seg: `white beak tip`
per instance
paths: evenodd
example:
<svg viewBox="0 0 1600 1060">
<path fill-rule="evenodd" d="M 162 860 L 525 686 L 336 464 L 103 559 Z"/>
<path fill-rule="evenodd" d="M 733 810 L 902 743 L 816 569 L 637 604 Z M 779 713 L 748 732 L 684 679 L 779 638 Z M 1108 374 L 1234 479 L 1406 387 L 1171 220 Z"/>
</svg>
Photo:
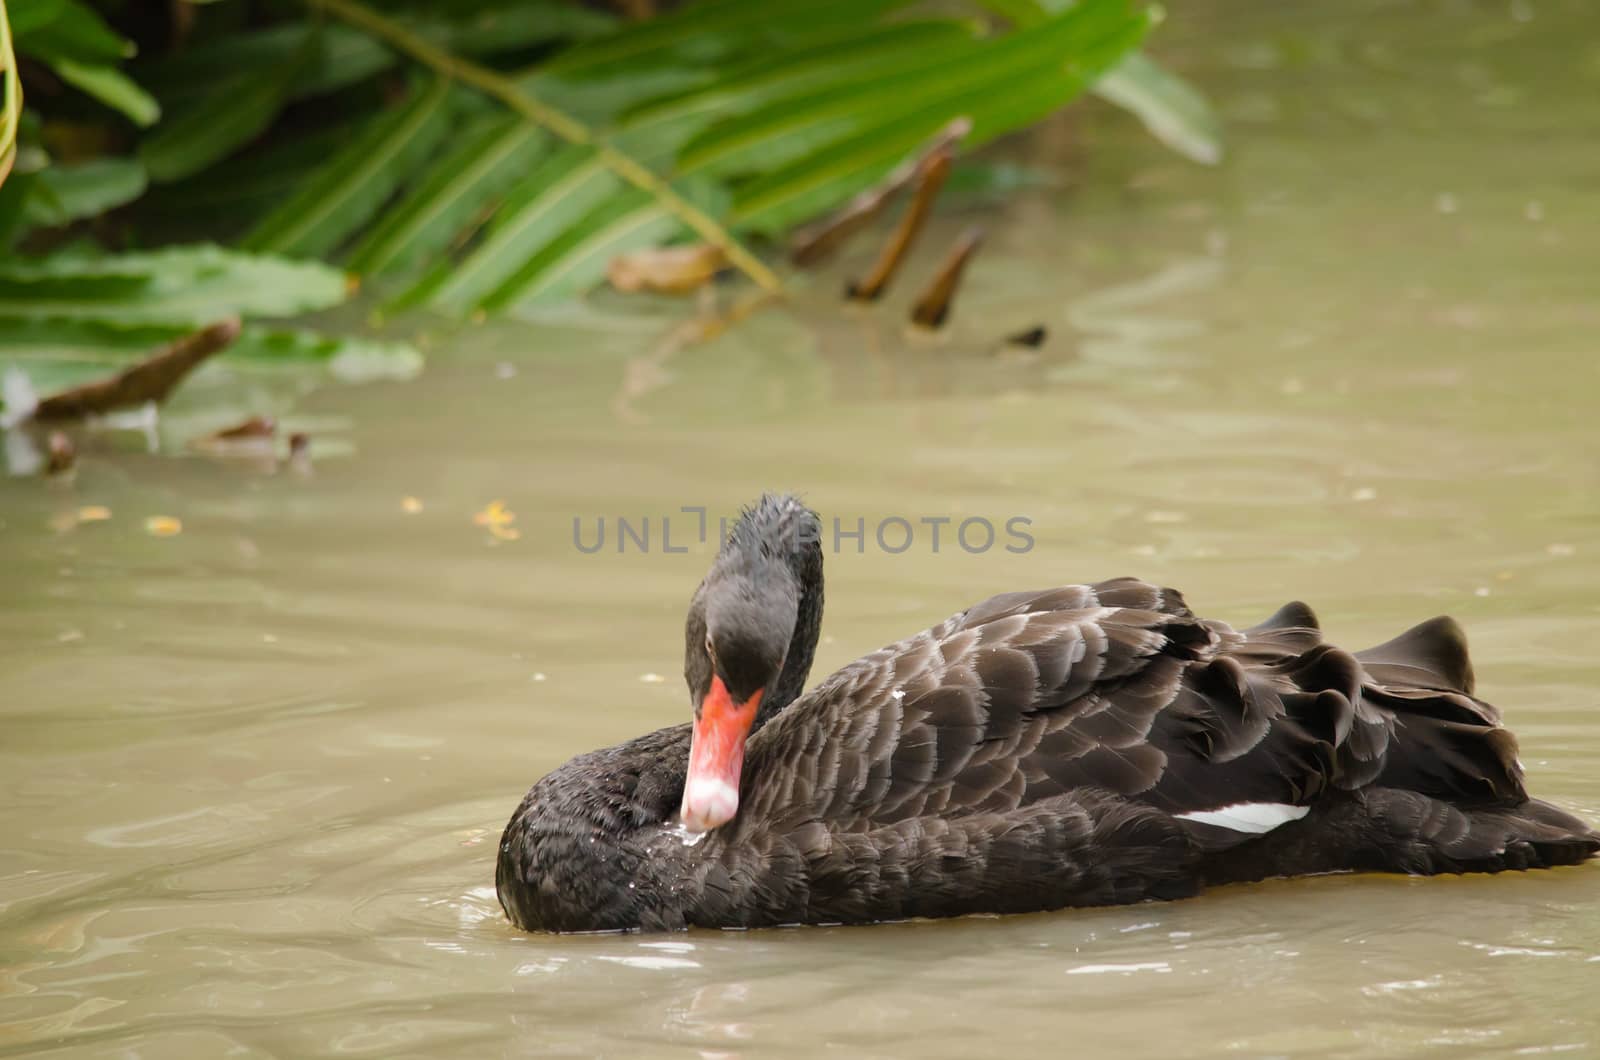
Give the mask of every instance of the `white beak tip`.
<svg viewBox="0 0 1600 1060">
<path fill-rule="evenodd" d="M 733 819 L 737 812 L 739 801 L 738 790 L 724 780 L 713 778 L 693 778 L 686 786 L 680 814 L 683 826 L 691 832 L 706 832 L 718 827 Z"/>
</svg>

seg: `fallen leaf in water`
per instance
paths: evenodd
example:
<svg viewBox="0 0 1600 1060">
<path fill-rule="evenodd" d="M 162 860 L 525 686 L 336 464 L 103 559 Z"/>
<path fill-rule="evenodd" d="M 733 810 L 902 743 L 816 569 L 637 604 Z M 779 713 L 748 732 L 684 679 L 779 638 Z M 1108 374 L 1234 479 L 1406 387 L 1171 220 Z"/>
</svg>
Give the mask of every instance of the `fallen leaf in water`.
<svg viewBox="0 0 1600 1060">
<path fill-rule="evenodd" d="M 406 496 L 401 499 L 400 506 L 402 511 L 407 514 L 418 514 L 422 512 L 424 508 L 423 502 L 418 498 L 414 496 Z"/>
<path fill-rule="evenodd" d="M 239 335 L 240 321 L 235 317 L 221 321 L 174 341 L 138 363 L 108 378 L 72 388 L 39 401 L 33 412 L 33 419 L 40 422 L 76 419 L 149 403 L 160 403 L 198 365 L 231 344 Z"/>
<path fill-rule="evenodd" d="M 517 540 L 521 533 L 512 526 L 516 518 L 515 513 L 509 511 L 502 500 L 494 500 L 483 509 L 474 515 L 474 523 L 487 529 L 493 537 L 499 540 Z"/>
<path fill-rule="evenodd" d="M 58 533 L 65 533 L 84 523 L 103 521 L 111 518 L 111 510 L 102 506 L 93 505 L 81 507 L 77 509 L 57 512 L 49 518 L 49 526 Z"/>
<path fill-rule="evenodd" d="M 182 523 L 177 517 L 158 515 L 148 517 L 145 521 L 146 532 L 153 536 L 162 537 L 176 536 L 182 532 Z"/>
<path fill-rule="evenodd" d="M 260 416 L 252 416 L 236 426 L 215 432 L 211 437 L 220 440 L 229 440 L 276 437 L 277 423 L 272 417 Z"/>
<path fill-rule="evenodd" d="M 702 243 L 690 245 L 644 249 L 617 255 L 608 263 L 607 278 L 615 289 L 625 292 L 649 291 L 657 293 L 680 294 L 693 291 L 709 282 L 725 264 L 725 255 L 720 247 Z"/>
<path fill-rule="evenodd" d="M 260 470 L 269 472 L 277 466 L 276 445 L 277 423 L 272 417 L 252 416 L 238 424 L 192 440 L 188 444 L 191 449 L 214 458 L 245 461 L 258 466 Z"/>
</svg>

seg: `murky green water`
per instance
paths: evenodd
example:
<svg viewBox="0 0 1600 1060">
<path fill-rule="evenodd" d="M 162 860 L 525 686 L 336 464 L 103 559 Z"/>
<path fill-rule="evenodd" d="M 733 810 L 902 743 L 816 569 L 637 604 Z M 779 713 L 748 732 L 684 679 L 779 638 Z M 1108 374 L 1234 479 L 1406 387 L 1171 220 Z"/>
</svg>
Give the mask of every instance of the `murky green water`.
<svg viewBox="0 0 1600 1060">
<path fill-rule="evenodd" d="M 684 505 L 725 513 L 766 486 L 793 487 L 869 541 L 830 554 L 823 671 L 998 590 L 1132 573 L 1182 587 L 1198 610 L 1245 622 L 1298 595 L 1318 608 L 1334 640 L 1358 647 L 1441 611 L 1469 628 L 1484 695 L 1506 707 L 1538 793 L 1600 818 L 1600 391 L 1597 199 L 1600 38 L 1585 0 L 1327 5 L 1323 14 L 1265 1 L 1177 8 L 1160 44 L 1220 102 L 1235 152 L 1222 170 L 1200 171 L 1156 149 L 1121 116 L 1094 109 L 1033 139 L 1019 161 L 1066 168 L 1066 187 L 1023 190 L 998 214 L 946 340 L 908 340 L 898 323 L 937 246 L 970 218 L 949 216 L 889 302 L 866 314 L 836 308 L 830 297 L 869 246 L 786 309 L 756 316 L 706 345 L 671 350 L 672 307 L 614 303 L 556 323 L 491 326 L 438 342 L 425 383 L 324 391 L 300 407 L 301 424 L 353 454 L 323 460 L 311 479 L 132 453 L 89 459 L 71 492 L 26 479 L 0 483 L 0 1056 L 618 1055 L 1033 1055 L 1371 1055 L 1600 1051 L 1600 867 L 1501 878 L 1329 878 L 1226 889 L 1189 903 L 949 923 L 650 937 L 527 938 L 504 924 L 492 891 L 495 839 L 527 785 L 573 753 L 683 718 L 681 613 L 708 558 Z M 977 555 L 920 534 L 903 554 L 880 549 L 871 528 L 893 518 L 989 518 L 1002 539 Z M 589 543 L 599 517 L 651 517 L 651 551 L 582 553 L 572 543 L 575 516 Z M 1041 322 L 1052 336 L 1036 360 L 997 353 L 996 336 Z M 496 543 L 471 516 L 498 497 L 515 513 L 519 540 Z M 58 532 L 53 516 L 101 504 L 112 518 Z M 1031 552 L 1005 553 L 1003 523 L 1030 518 Z M 149 515 L 180 517 L 179 536 L 148 536 Z M 662 516 L 689 552 L 662 552 Z"/>
</svg>

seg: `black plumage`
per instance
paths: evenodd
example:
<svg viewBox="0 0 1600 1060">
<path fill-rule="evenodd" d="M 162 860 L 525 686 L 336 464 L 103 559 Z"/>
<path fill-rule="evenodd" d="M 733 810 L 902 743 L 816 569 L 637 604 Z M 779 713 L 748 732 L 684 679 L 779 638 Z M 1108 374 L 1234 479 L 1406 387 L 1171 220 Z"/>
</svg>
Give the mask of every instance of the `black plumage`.
<svg viewBox="0 0 1600 1060">
<path fill-rule="evenodd" d="M 1527 795 L 1514 741 L 1495 708 L 1476 698 L 1463 633 L 1451 619 L 1433 619 L 1372 650 L 1350 654 L 1323 641 L 1312 611 L 1296 602 L 1246 631 L 1192 615 L 1179 593 L 1132 579 L 997 595 L 913 637 L 858 659 L 800 696 L 821 624 L 821 541 L 815 516 L 790 497 L 766 497 L 741 518 L 694 598 L 686 626 L 686 675 L 697 710 L 712 677 L 767 691 L 746 749 L 736 817 L 691 843 L 676 822 L 691 738 L 686 724 L 576 758 L 536 784 L 506 827 L 496 877 L 506 914 L 522 928 L 564 931 L 855 922 L 1122 903 L 1193 895 L 1209 884 L 1329 871 L 1461 872 L 1532 868 L 1579 862 L 1600 851 L 1600 835 L 1575 817 Z M 1214 812 L 1262 804 L 1276 824 L 1220 823 Z"/>
</svg>

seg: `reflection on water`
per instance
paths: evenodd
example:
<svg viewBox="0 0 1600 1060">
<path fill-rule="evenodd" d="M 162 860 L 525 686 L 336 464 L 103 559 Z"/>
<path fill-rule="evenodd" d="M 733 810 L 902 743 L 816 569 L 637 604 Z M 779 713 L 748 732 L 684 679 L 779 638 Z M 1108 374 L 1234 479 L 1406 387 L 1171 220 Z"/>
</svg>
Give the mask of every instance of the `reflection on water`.
<svg viewBox="0 0 1600 1060">
<path fill-rule="evenodd" d="M 869 312 L 836 305 L 832 294 L 872 251 L 866 246 L 792 299 L 692 343 L 675 337 L 677 309 L 629 302 L 442 339 L 425 383 L 315 394 L 297 414 L 338 424 L 354 449 L 307 481 L 130 451 L 85 460 L 73 490 L 0 483 L 0 1055 L 819 1055 L 962 1055 L 1077 1051 L 1089 1056 L 1510 1054 L 1600 1050 L 1592 1002 L 1600 961 L 1600 868 L 1487 879 L 1322 878 L 1225 889 L 1190 903 L 944 923 L 640 937 L 527 937 L 507 927 L 491 885 L 498 831 L 530 781 L 574 753 L 684 718 L 676 671 L 684 606 L 709 554 L 574 549 L 573 518 L 671 516 L 687 503 L 726 512 L 765 486 L 796 487 L 840 520 L 1027 515 L 1036 544 L 1024 554 L 842 548 L 829 556 L 829 609 L 818 667 L 827 670 L 996 590 L 1133 573 L 1181 586 L 1197 608 L 1240 623 L 1305 597 L 1339 642 L 1359 647 L 1446 610 L 1468 626 L 1484 694 L 1506 708 L 1538 792 L 1599 817 L 1600 464 L 1595 461 L 1594 173 L 1592 15 L 1580 0 L 1523 4 L 1218 5 L 1175 13 L 1159 43 L 1216 98 L 1234 130 L 1230 162 L 1202 171 L 1160 152 L 1125 117 L 1093 109 L 1074 124 L 1064 189 L 1022 191 L 991 228 L 947 336 L 905 333 L 916 270 Z M 472 519 L 496 498 L 516 513 L 517 540 L 498 540 Z M 1037 353 L 1004 349 L 1001 337 L 1039 323 L 1050 335 Z M 1060 129 L 1019 148 L 1027 165 L 1056 163 Z M 174 538 L 143 532 L 154 514 L 183 520 Z"/>
</svg>

